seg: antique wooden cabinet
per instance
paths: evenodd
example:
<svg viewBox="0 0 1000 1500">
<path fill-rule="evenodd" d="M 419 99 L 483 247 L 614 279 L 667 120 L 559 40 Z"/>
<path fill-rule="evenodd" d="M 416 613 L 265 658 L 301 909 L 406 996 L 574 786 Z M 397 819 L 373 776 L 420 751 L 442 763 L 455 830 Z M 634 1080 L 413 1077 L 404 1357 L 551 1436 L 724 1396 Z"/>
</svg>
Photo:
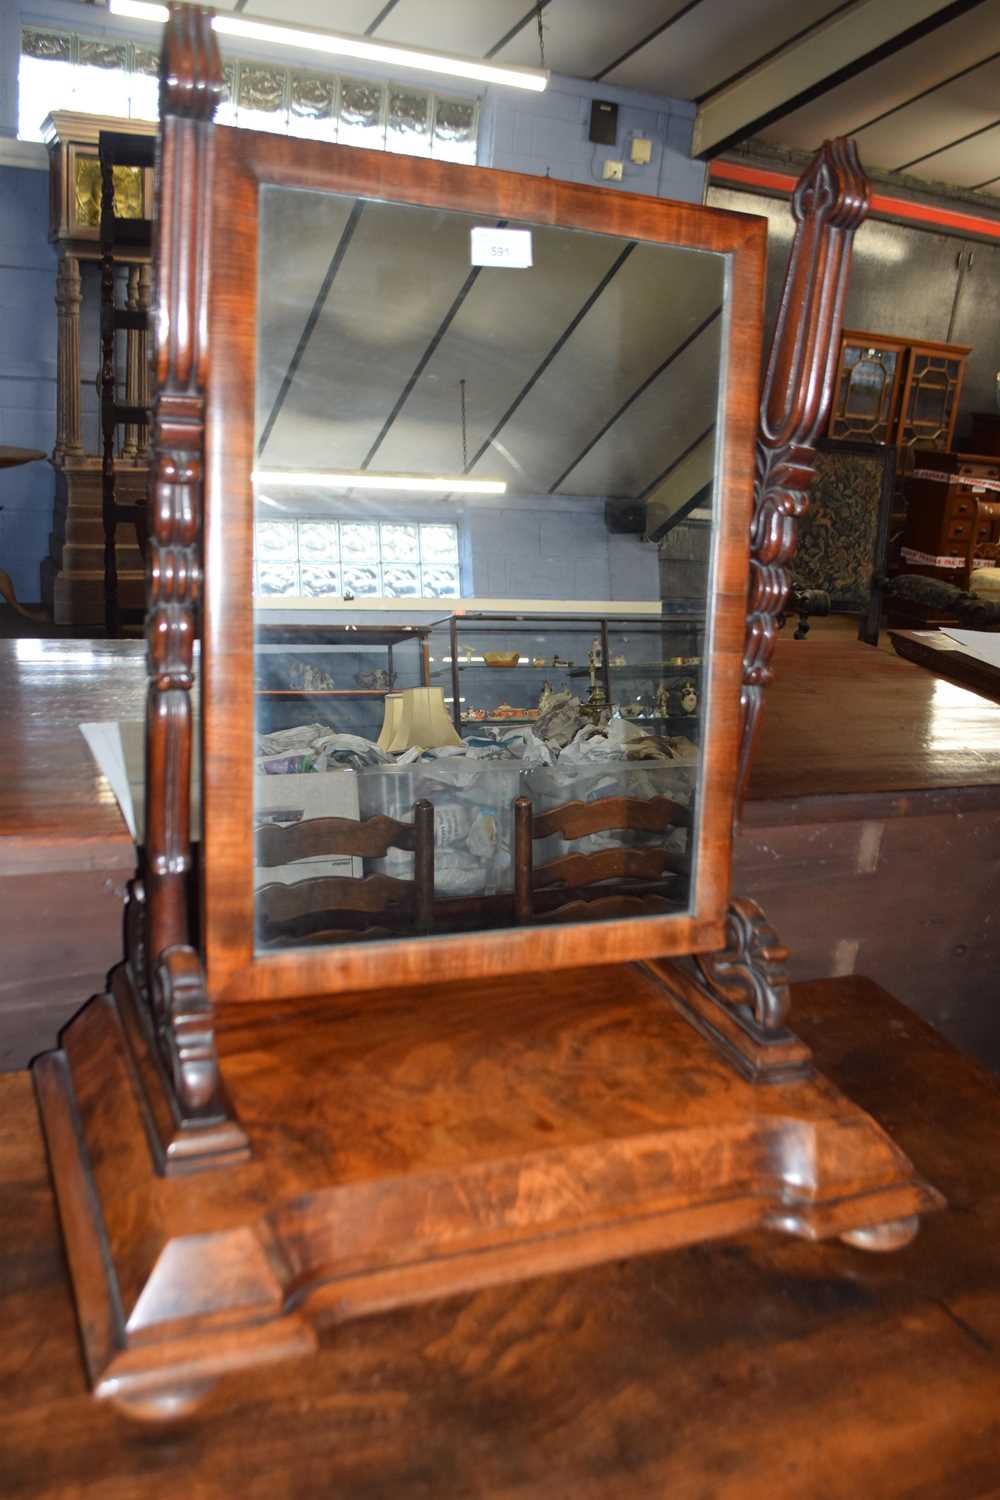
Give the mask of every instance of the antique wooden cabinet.
<svg viewBox="0 0 1000 1500">
<path fill-rule="evenodd" d="M 946 451 L 951 446 L 969 347 L 924 341 L 918 342 L 863 331 L 843 330 L 828 431 L 829 438 L 910 448 L 918 446 Z"/>
<path fill-rule="evenodd" d="M 907 1243 L 938 1198 L 872 1119 L 815 1074 L 807 1050 L 788 1028 L 783 949 L 752 902 L 730 899 L 731 827 L 753 742 L 817 434 L 826 419 L 853 234 L 866 213 L 867 187 L 850 143 L 822 149 L 792 199 L 797 231 L 762 389 L 759 381 L 764 221 L 585 187 L 212 127 L 222 74 L 207 14 L 186 4 L 173 10 L 163 44 L 158 212 L 154 523 L 151 541 L 145 843 L 128 910 L 125 962 L 35 1071 L 89 1374 L 96 1394 L 138 1418 L 171 1419 L 196 1406 L 226 1372 L 312 1351 L 324 1324 L 433 1296 L 760 1227 L 882 1251 Z M 540 538 L 561 493 L 579 534 L 595 486 L 633 496 L 649 489 L 691 436 L 691 400 L 716 433 L 699 750 L 693 763 L 613 717 L 575 727 L 572 739 L 477 761 L 470 743 L 374 772 L 463 779 L 442 763 L 511 773 L 513 884 L 508 898 L 484 906 L 474 849 L 503 853 L 496 825 L 418 790 L 400 816 L 289 818 L 255 816 L 253 524 L 295 502 L 319 523 L 337 507 L 367 525 L 356 492 L 376 490 L 377 525 L 397 526 L 400 485 L 455 493 L 483 478 L 465 520 L 481 527 L 488 502 L 489 561 L 524 510 Z M 586 383 L 558 381 L 546 318 L 563 298 L 574 338 L 599 298 L 579 299 L 581 281 L 603 292 L 627 268 L 595 330 L 635 388 L 654 392 L 640 425 L 650 447 L 615 440 L 574 491 L 554 482 L 614 411 L 610 364 Z M 406 868 L 261 887 L 254 873 L 315 856 L 322 843 L 356 859 L 408 859 Z M 485 271 L 470 262 L 470 230 L 513 226 L 533 236 L 533 267 Z M 196 862 L 189 826 L 194 643 L 200 636 L 203 829 Z M 455 462 L 455 373 L 481 391 L 483 442 Z M 304 351 L 302 309 L 286 300 L 297 274 L 307 310 L 325 286 L 316 344 Z M 472 895 L 438 882 L 466 869 L 453 846 L 460 833 L 472 864 Z M 692 366 L 662 348 L 662 332 L 691 349 L 698 328 L 707 335 Z M 412 398 L 409 416 L 393 463 L 391 425 Z M 596 754 L 600 785 L 573 791 Z M 385 403 L 387 370 L 407 394 Z"/>
</svg>

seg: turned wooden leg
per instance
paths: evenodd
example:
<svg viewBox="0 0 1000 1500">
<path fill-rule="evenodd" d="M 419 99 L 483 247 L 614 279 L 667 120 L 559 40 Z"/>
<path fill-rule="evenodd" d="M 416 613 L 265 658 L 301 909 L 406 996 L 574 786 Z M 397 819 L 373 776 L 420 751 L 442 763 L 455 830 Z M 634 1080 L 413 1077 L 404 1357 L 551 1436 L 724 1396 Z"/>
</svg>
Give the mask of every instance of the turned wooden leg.
<svg viewBox="0 0 1000 1500">
<path fill-rule="evenodd" d="M 874 1253 L 887 1253 L 903 1248 L 915 1238 L 920 1226 L 919 1216 L 913 1215 L 849 1231 L 840 1236 L 843 1242 L 859 1249 Z"/>
<path fill-rule="evenodd" d="M 174 1387 L 144 1391 L 129 1395 L 116 1395 L 108 1398 L 109 1404 L 130 1420 L 151 1425 L 166 1425 L 187 1417 L 203 1404 L 218 1383 L 214 1380 L 205 1380 Z"/>
</svg>

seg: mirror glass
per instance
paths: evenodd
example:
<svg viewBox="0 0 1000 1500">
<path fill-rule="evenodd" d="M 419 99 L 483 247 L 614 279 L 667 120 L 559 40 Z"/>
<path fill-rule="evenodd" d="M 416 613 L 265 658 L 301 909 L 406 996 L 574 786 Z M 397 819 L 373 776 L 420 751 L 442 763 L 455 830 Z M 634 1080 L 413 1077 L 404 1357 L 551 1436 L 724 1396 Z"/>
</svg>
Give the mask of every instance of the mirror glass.
<svg viewBox="0 0 1000 1500">
<path fill-rule="evenodd" d="M 261 190 L 255 473 L 255 914 L 258 951 L 688 911 L 696 842 L 720 383 L 725 323 L 725 258 L 707 251 L 270 185 Z"/>
</svg>

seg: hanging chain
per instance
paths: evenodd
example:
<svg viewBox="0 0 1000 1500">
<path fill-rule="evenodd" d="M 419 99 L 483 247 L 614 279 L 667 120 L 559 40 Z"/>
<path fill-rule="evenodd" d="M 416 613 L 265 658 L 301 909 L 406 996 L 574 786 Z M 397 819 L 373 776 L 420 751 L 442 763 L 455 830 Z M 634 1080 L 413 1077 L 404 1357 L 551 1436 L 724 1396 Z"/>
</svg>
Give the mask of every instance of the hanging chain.
<svg viewBox="0 0 1000 1500">
<path fill-rule="evenodd" d="M 545 57 L 544 31 L 542 18 L 543 0 L 536 0 L 536 18 L 538 35 L 540 59 L 540 67 L 544 70 L 546 66 Z"/>
<path fill-rule="evenodd" d="M 466 390 L 466 381 L 463 377 L 459 382 L 460 388 L 460 405 L 463 473 L 468 473 L 467 425 Z"/>
</svg>

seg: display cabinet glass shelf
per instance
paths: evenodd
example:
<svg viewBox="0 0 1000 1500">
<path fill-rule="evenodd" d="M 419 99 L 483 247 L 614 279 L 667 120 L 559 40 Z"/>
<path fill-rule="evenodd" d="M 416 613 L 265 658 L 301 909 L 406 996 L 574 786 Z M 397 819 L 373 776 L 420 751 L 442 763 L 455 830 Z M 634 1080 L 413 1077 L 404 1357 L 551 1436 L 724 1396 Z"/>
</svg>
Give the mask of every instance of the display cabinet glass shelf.
<svg viewBox="0 0 1000 1500">
<path fill-rule="evenodd" d="M 477 613 L 448 616 L 431 627 L 430 682 L 442 685 L 456 729 L 467 737 L 472 732 L 536 722 L 559 694 L 578 699 L 584 714 L 599 722 L 621 717 L 642 726 L 651 735 L 683 735 L 698 744 L 705 611 L 658 615 L 536 614 Z"/>
<path fill-rule="evenodd" d="M 428 627 L 412 624 L 391 625 L 339 623 L 302 624 L 258 622 L 256 629 L 255 684 L 256 728 L 264 733 L 302 723 L 304 718 L 375 740 L 382 726 L 386 694 L 394 689 L 428 685 Z"/>
</svg>

